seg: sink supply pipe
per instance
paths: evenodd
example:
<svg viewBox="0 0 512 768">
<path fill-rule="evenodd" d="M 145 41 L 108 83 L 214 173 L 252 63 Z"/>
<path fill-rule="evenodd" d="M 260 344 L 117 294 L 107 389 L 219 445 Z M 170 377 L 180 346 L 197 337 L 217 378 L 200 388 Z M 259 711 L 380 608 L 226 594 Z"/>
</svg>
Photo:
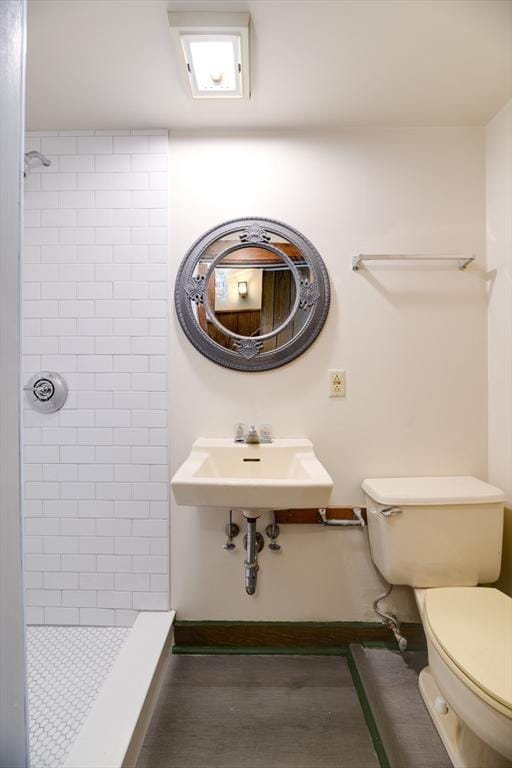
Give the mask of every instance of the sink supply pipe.
<svg viewBox="0 0 512 768">
<path fill-rule="evenodd" d="M 229 521 L 225 528 L 225 531 L 227 536 L 227 540 L 224 545 L 224 549 L 228 551 L 235 550 L 236 546 L 233 539 L 239 535 L 240 531 L 239 526 L 235 523 L 233 523 L 233 512 L 231 509 L 229 512 Z"/>
<path fill-rule="evenodd" d="M 257 573 L 259 568 L 257 560 L 257 545 L 256 528 L 257 518 L 247 517 L 247 535 L 245 569 L 245 587 L 247 594 L 251 595 L 255 593 L 257 581 Z"/>
<path fill-rule="evenodd" d="M 280 534 L 280 529 L 276 521 L 276 515 L 275 511 L 272 511 L 272 522 L 265 528 L 265 532 L 271 540 L 269 548 L 273 553 L 281 551 L 281 545 L 277 544 L 277 539 Z"/>
<path fill-rule="evenodd" d="M 322 525 L 330 527 L 365 527 L 365 523 L 362 514 L 362 509 L 356 506 L 353 510 L 353 519 L 349 520 L 327 519 L 327 512 L 325 508 L 319 508 L 318 512 L 320 516 Z"/>
</svg>

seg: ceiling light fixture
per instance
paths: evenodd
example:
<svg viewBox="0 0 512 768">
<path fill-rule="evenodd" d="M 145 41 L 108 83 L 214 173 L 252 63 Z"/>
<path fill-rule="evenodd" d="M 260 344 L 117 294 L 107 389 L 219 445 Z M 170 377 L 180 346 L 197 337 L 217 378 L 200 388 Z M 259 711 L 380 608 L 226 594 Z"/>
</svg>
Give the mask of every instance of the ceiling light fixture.
<svg viewBox="0 0 512 768">
<path fill-rule="evenodd" d="M 170 12 L 168 16 L 171 29 L 177 48 L 184 60 L 184 71 L 190 87 L 193 98 L 246 98 L 250 97 L 249 82 L 249 23 L 250 17 L 248 13 L 188 13 Z"/>
</svg>

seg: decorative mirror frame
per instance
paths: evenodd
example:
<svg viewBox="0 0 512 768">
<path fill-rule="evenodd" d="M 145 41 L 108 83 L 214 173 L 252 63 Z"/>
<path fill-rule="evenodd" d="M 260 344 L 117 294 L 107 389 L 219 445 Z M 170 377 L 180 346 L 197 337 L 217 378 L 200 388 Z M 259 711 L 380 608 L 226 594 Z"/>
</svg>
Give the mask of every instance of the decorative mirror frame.
<svg viewBox="0 0 512 768">
<path fill-rule="evenodd" d="M 264 371 L 280 367 L 297 358 L 314 342 L 323 327 L 329 310 L 330 290 L 328 273 L 322 258 L 311 242 L 295 229 L 279 221 L 257 217 L 230 220 L 210 229 L 193 244 L 184 257 L 178 272 L 175 285 L 175 307 L 179 322 L 186 336 L 196 349 L 212 361 L 227 368 L 242 371 Z M 286 320 L 269 333 L 255 337 L 241 336 L 229 330 L 219 323 L 209 303 L 207 285 L 215 269 L 225 256 L 254 244 L 278 256 L 290 267 L 296 288 L 296 294 L 293 308 Z M 292 322 L 297 312 L 310 310 L 305 323 L 294 337 L 277 349 L 261 352 L 262 341 L 277 335 Z M 199 324 L 194 313 L 194 306 L 204 305 L 209 320 L 226 336 L 232 339 L 233 350 L 223 347 L 207 335 Z M 212 259 L 206 275 L 194 275 L 197 266 L 210 246 L 217 240 L 239 232 L 239 243 L 235 242 Z M 293 245 L 301 254 L 305 263 L 310 270 L 311 280 L 303 279 L 292 259 L 275 244 L 269 243 L 272 235 L 280 236 Z"/>
</svg>

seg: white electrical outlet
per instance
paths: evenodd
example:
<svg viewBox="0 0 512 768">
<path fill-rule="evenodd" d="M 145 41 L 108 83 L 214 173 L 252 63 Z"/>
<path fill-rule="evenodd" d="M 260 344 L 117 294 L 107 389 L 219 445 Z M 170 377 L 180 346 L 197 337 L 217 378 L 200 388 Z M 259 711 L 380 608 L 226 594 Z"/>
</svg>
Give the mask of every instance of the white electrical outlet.
<svg viewBox="0 0 512 768">
<path fill-rule="evenodd" d="M 345 371 L 335 369 L 337 370 L 329 370 L 329 397 L 345 397 Z"/>
</svg>

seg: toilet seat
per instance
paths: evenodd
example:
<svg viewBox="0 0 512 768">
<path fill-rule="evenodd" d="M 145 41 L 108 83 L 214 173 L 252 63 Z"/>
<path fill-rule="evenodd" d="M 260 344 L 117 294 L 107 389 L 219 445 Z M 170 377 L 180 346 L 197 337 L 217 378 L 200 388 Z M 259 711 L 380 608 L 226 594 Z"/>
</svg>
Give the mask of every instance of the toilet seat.
<svg viewBox="0 0 512 768">
<path fill-rule="evenodd" d="M 425 629 L 436 649 L 453 672 L 481 698 L 508 718 L 512 718 L 512 599 L 496 589 L 477 587 L 429 588 L 425 594 L 424 617 Z"/>
</svg>

